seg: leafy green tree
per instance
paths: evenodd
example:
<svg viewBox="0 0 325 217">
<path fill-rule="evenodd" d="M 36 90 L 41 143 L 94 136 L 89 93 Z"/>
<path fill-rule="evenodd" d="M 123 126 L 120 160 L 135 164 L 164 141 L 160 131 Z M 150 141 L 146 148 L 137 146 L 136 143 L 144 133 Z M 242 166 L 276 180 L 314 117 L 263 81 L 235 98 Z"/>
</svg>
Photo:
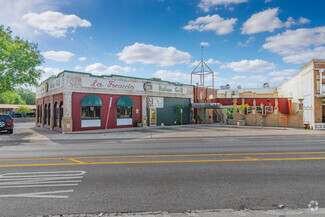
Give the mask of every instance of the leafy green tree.
<svg viewBox="0 0 325 217">
<path fill-rule="evenodd" d="M 177 124 L 183 124 L 181 123 L 182 117 L 181 117 L 183 114 L 184 113 L 180 111 L 184 109 L 184 106 L 178 105 L 175 107 L 176 114 L 176 118 Z"/>
<path fill-rule="evenodd" d="M 16 109 L 16 113 L 17 112 L 21 113 L 23 117 L 28 113 L 29 113 L 33 110 L 29 108 L 28 108 L 25 106 L 20 106 Z"/>
<path fill-rule="evenodd" d="M 25 105 L 26 103 L 21 97 L 18 93 L 10 91 L 7 91 L 0 94 L 0 104 L 14 104 Z"/>
<path fill-rule="evenodd" d="M 25 101 L 27 105 L 36 105 L 36 93 L 29 89 L 24 89 L 26 88 L 18 87 L 20 88 L 16 88 L 15 91 L 17 93 L 21 96 L 22 100 L 24 100 Z"/>
<path fill-rule="evenodd" d="M 42 56 L 37 48 L 37 44 L 28 42 L 27 40 L 24 40 L 17 36 L 15 37 L 12 36 L 12 32 L 9 27 L 5 29 L 3 25 L 0 26 L 0 93 L 13 90 L 15 86 L 24 84 L 33 85 L 38 85 L 37 79 L 40 78 L 43 71 L 36 68 L 36 67 L 41 65 L 44 61 Z"/>
</svg>

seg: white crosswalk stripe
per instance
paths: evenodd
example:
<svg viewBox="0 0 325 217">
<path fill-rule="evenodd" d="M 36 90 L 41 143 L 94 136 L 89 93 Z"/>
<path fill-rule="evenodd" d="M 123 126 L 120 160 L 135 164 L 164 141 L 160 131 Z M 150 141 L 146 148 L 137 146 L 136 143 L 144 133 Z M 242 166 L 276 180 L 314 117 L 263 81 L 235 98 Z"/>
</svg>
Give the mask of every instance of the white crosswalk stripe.
<svg viewBox="0 0 325 217">
<path fill-rule="evenodd" d="M 13 173 L 0 174 L 0 189 L 30 188 L 55 187 L 65 187 L 78 186 L 82 181 L 83 175 L 87 173 L 84 171 L 53 171 L 49 172 L 35 172 Z M 54 195 L 52 194 L 64 193 L 68 193 L 73 192 L 72 188 L 71 190 L 56 191 L 31 193 L 15 194 L 0 195 L 0 197 L 27 197 L 50 198 L 68 198 L 68 195 Z"/>
</svg>

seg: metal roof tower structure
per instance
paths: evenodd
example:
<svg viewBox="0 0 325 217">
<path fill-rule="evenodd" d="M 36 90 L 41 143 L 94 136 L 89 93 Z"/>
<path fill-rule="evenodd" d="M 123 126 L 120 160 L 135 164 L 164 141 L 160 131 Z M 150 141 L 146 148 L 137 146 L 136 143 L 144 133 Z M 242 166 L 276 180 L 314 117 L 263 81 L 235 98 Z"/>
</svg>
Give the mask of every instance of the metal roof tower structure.
<svg viewBox="0 0 325 217">
<path fill-rule="evenodd" d="M 203 59 L 203 52 L 204 46 L 201 47 L 202 56 L 201 60 L 199 63 L 191 73 L 191 85 L 195 85 L 193 83 L 193 75 L 197 75 L 200 77 L 200 81 L 196 83 L 196 86 L 203 89 L 207 88 L 211 88 L 214 89 L 214 73 L 205 62 Z M 208 84 L 207 80 L 210 80 L 211 77 L 211 84 Z"/>
</svg>

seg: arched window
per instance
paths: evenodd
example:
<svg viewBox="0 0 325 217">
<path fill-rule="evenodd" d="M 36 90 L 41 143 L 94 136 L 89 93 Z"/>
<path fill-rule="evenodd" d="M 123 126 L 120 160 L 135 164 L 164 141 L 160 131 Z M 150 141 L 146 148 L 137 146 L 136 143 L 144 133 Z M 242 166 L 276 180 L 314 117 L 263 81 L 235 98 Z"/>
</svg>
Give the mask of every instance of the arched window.
<svg viewBox="0 0 325 217">
<path fill-rule="evenodd" d="M 40 123 L 42 123 L 43 119 L 42 105 L 40 105 Z"/>
<path fill-rule="evenodd" d="M 126 96 L 121 96 L 118 100 L 116 105 L 117 107 L 117 124 L 118 126 L 125 125 L 132 125 L 133 121 L 132 120 L 132 109 L 134 105 L 134 103 L 130 97 Z"/>
<path fill-rule="evenodd" d="M 58 120 L 59 116 L 58 109 L 58 104 L 59 103 L 55 102 L 54 106 L 53 110 L 54 108 L 53 112 L 54 110 L 54 127 L 58 127 Z"/>
<path fill-rule="evenodd" d="M 59 127 L 62 128 L 62 124 L 63 114 L 63 101 L 61 101 L 59 107 Z"/>
<path fill-rule="evenodd" d="M 40 123 L 40 105 L 38 105 L 37 108 L 37 123 Z"/>
<path fill-rule="evenodd" d="M 44 120 L 43 121 L 46 126 L 47 124 L 47 119 L 48 111 L 47 104 L 45 104 L 44 109 Z"/>
<path fill-rule="evenodd" d="M 48 107 L 48 116 L 47 114 L 48 119 L 47 122 L 49 126 L 51 122 L 50 123 L 51 117 L 51 105 L 49 102 Z"/>
<path fill-rule="evenodd" d="M 102 103 L 101 99 L 98 96 L 90 94 L 84 97 L 81 103 L 81 127 L 100 127 L 101 125 L 101 113 Z"/>
</svg>

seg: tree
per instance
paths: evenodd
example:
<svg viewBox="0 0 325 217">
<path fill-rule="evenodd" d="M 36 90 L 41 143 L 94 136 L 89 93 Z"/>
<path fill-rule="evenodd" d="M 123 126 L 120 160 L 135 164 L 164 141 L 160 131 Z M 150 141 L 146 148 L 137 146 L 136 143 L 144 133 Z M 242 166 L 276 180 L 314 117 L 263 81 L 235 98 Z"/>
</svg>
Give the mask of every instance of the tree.
<svg viewBox="0 0 325 217">
<path fill-rule="evenodd" d="M 36 105 L 36 93 L 30 90 L 31 89 L 27 89 L 20 87 L 18 88 L 16 88 L 15 91 L 17 93 L 21 96 L 22 100 L 24 100 L 25 101 L 27 105 Z"/>
<path fill-rule="evenodd" d="M 25 105 L 26 103 L 21 97 L 18 93 L 10 91 L 6 91 L 6 92 L 1 93 L 0 98 L 0 104 L 14 104 Z"/>
<path fill-rule="evenodd" d="M 23 117 L 27 114 L 30 113 L 31 113 L 32 109 L 28 108 L 25 106 L 20 106 L 16 109 L 16 113 L 17 112 L 21 113 Z"/>
<path fill-rule="evenodd" d="M 176 115 L 176 119 L 178 124 L 182 124 L 182 117 L 180 117 L 184 114 L 183 113 L 184 106 L 178 105 L 175 107 Z"/>
<path fill-rule="evenodd" d="M 17 36 L 15 37 L 12 36 L 12 32 L 9 27 L 6 30 L 2 24 L 0 27 L 0 93 L 13 90 L 15 86 L 24 84 L 33 85 L 38 85 L 37 79 L 40 78 L 43 71 L 36 68 L 36 67 L 41 65 L 44 61 L 42 56 L 37 48 L 37 44 L 28 42 L 27 40 L 24 40 Z"/>
</svg>

